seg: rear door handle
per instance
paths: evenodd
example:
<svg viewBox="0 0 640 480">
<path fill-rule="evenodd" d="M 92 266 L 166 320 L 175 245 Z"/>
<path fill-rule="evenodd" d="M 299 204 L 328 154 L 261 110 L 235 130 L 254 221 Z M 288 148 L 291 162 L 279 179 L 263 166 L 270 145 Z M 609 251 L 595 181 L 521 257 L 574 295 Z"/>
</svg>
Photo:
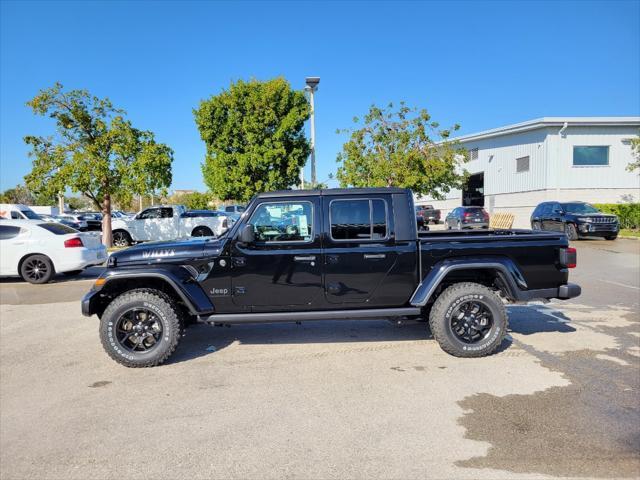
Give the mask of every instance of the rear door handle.
<svg viewBox="0 0 640 480">
<path fill-rule="evenodd" d="M 299 262 L 306 261 L 314 261 L 316 260 L 316 256 L 294 256 L 294 261 L 301 261 Z"/>
<path fill-rule="evenodd" d="M 382 259 L 386 258 L 386 254 L 364 254 L 364 259 Z"/>
</svg>

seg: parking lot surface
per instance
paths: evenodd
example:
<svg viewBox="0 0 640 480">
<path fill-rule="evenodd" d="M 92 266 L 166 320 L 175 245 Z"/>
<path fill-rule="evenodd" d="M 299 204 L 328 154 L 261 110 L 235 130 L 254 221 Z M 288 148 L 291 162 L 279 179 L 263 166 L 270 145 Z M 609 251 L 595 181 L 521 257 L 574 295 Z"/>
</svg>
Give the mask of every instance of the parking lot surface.
<svg viewBox="0 0 640 480">
<path fill-rule="evenodd" d="M 168 364 L 152 369 L 126 369 L 110 360 L 99 345 L 97 319 L 81 317 L 78 303 L 97 272 L 89 272 L 85 278 L 39 286 L 12 281 L 0 281 L 0 477 L 4 479 L 168 478 L 547 478 L 552 477 L 639 478 L 640 469 L 640 242 L 620 239 L 614 242 L 591 240 L 576 242 L 579 263 L 570 280 L 582 285 L 584 294 L 573 301 L 509 307 L 511 332 L 498 353 L 483 359 L 456 359 L 441 351 L 423 322 L 396 326 L 384 321 L 323 322 L 190 328 Z"/>
</svg>

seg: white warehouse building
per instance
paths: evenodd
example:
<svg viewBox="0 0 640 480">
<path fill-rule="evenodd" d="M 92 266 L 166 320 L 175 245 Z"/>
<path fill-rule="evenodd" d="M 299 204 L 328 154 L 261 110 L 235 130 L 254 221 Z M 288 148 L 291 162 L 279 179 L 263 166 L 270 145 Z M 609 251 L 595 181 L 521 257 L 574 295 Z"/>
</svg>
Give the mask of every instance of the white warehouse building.
<svg viewBox="0 0 640 480">
<path fill-rule="evenodd" d="M 638 171 L 630 172 L 625 168 L 634 160 L 630 140 L 640 133 L 640 117 L 545 117 L 455 138 L 469 153 L 469 161 L 465 167 L 471 175 L 466 189 L 449 191 L 445 200 L 434 200 L 427 197 L 416 198 L 416 204 L 431 204 L 442 211 L 442 219 L 450 211 L 459 206 L 482 205 L 489 213 L 506 212 L 515 214 L 514 228 L 530 228 L 529 217 L 537 204 L 548 200 L 569 201 L 573 200 L 597 203 L 617 203 L 640 200 L 640 178 Z"/>
</svg>

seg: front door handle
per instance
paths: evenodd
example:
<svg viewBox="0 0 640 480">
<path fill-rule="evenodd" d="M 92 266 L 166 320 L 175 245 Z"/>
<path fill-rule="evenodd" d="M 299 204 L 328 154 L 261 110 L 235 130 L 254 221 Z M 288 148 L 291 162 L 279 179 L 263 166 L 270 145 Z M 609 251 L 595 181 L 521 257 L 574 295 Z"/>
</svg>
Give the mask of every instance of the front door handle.
<svg viewBox="0 0 640 480">
<path fill-rule="evenodd" d="M 386 254 L 364 254 L 364 259 L 382 259 L 386 258 Z"/>
<path fill-rule="evenodd" d="M 294 256 L 294 261 L 301 261 L 299 262 L 306 261 L 314 261 L 316 260 L 316 256 L 312 256 Z"/>
</svg>

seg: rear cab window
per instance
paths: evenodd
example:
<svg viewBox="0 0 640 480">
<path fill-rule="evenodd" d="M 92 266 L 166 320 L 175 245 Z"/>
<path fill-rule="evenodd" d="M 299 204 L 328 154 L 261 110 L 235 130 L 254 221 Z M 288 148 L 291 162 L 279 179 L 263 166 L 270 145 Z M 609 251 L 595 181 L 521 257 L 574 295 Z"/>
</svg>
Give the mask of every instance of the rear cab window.
<svg viewBox="0 0 640 480">
<path fill-rule="evenodd" d="M 362 241 L 383 240 L 388 238 L 389 229 L 388 225 L 387 202 L 382 199 L 336 199 L 330 201 L 329 210 L 331 239 L 335 241 Z"/>
</svg>

